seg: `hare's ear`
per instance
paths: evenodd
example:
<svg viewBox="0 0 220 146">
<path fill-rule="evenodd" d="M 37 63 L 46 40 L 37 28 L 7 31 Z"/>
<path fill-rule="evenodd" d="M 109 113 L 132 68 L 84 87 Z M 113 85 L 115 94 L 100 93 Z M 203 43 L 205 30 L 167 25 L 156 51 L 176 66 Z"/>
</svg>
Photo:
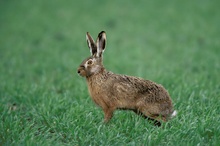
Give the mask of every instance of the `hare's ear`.
<svg viewBox="0 0 220 146">
<path fill-rule="evenodd" d="M 102 57 L 102 53 L 104 52 L 106 44 L 106 35 L 105 31 L 101 31 L 99 34 L 96 42 L 97 46 L 97 55 L 96 53 L 97 57 Z"/>
<path fill-rule="evenodd" d="M 92 56 L 97 53 L 97 48 L 96 44 L 93 39 L 89 33 L 88 31 L 86 35 L 86 40 L 89 48 L 90 50 L 90 52 Z"/>
</svg>

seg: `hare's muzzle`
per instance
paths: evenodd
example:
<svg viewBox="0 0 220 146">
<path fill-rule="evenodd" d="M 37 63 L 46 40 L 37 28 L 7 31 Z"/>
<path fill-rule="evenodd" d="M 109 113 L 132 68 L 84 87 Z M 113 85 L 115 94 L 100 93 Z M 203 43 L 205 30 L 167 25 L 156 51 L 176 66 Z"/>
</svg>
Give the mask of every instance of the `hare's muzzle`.
<svg viewBox="0 0 220 146">
<path fill-rule="evenodd" d="M 77 72 L 79 75 L 81 71 L 80 70 L 79 68 Z"/>
<path fill-rule="evenodd" d="M 77 73 L 81 76 L 85 76 L 86 74 L 85 70 L 83 66 L 80 66 L 77 71 Z"/>
<path fill-rule="evenodd" d="M 82 68 L 78 68 L 77 73 L 80 75 L 82 71 Z"/>
</svg>

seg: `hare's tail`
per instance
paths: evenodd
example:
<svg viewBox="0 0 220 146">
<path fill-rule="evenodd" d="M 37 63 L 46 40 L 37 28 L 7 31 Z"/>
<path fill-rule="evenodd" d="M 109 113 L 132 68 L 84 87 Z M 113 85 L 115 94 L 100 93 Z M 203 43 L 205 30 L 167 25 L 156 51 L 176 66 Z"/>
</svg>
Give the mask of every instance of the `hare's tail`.
<svg viewBox="0 0 220 146">
<path fill-rule="evenodd" d="M 175 109 L 171 115 L 171 118 L 175 117 L 177 115 L 177 111 Z"/>
</svg>

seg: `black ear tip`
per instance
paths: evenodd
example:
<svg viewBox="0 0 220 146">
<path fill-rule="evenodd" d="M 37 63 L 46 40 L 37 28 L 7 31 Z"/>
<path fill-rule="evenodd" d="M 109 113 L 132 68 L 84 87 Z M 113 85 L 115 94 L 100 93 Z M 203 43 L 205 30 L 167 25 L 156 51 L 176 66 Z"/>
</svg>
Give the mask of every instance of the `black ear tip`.
<svg viewBox="0 0 220 146">
<path fill-rule="evenodd" d="M 106 37 L 106 35 L 105 31 L 101 31 L 98 35 L 98 38 Z"/>
<path fill-rule="evenodd" d="M 99 34 L 100 37 L 102 34 L 105 34 L 105 31 L 101 31 Z"/>
</svg>

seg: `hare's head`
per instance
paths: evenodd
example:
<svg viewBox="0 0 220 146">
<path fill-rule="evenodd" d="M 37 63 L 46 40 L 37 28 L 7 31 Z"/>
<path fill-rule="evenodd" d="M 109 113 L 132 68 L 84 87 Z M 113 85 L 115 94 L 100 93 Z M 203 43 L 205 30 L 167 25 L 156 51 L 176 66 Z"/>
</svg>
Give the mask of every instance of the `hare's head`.
<svg viewBox="0 0 220 146">
<path fill-rule="evenodd" d="M 104 31 L 100 32 L 97 38 L 96 43 L 87 31 L 86 38 L 86 40 L 89 48 L 90 50 L 91 56 L 84 60 L 80 65 L 77 72 L 78 72 L 79 75 L 84 77 L 88 77 L 99 72 L 104 68 L 102 62 L 102 55 L 104 51 L 106 42 L 106 35 Z"/>
</svg>

